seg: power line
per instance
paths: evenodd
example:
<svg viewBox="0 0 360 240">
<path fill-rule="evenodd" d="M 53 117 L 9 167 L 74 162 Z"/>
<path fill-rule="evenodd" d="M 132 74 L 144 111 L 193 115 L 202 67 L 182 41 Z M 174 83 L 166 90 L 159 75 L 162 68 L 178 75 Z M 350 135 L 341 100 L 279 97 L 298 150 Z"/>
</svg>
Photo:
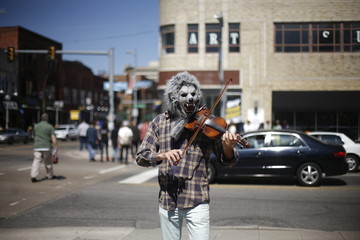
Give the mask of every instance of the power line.
<svg viewBox="0 0 360 240">
<path fill-rule="evenodd" d="M 131 33 L 127 34 L 119 35 L 110 36 L 101 38 L 87 39 L 78 39 L 72 40 L 62 41 L 63 43 L 76 42 L 87 42 L 103 40 L 108 40 L 112 39 L 123 38 L 137 36 L 149 34 L 156 32 L 154 30 L 150 30 L 150 31 L 139 32 L 135 33 Z"/>
</svg>

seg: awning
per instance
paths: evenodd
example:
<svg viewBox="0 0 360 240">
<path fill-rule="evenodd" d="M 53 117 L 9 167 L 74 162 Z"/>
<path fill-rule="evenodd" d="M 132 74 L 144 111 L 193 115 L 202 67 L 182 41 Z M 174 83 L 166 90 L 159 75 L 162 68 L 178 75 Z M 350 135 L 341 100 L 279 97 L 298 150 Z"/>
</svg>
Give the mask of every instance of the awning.
<svg viewBox="0 0 360 240">
<path fill-rule="evenodd" d="M 148 88 L 152 86 L 153 84 L 154 83 L 150 80 L 141 80 L 136 82 L 136 88 L 139 89 Z M 128 83 L 126 82 L 114 82 L 113 85 L 113 90 L 116 91 L 124 91 L 128 89 Z M 109 91 L 109 85 L 110 85 L 108 81 L 103 83 L 103 88 L 105 91 Z"/>
</svg>

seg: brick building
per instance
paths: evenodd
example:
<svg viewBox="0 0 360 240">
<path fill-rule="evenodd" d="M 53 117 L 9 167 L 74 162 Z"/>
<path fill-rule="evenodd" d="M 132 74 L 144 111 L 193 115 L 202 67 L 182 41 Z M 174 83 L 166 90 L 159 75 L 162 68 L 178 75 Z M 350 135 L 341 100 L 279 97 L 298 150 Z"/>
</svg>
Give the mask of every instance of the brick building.
<svg viewBox="0 0 360 240">
<path fill-rule="evenodd" d="M 70 121 L 75 122 L 79 122 L 82 118 L 88 121 L 98 119 L 105 120 L 109 109 L 109 102 L 108 93 L 103 90 L 103 84 L 107 79 L 94 75 L 91 69 L 85 66 L 81 62 L 75 61 L 63 61 L 63 64 L 61 73 L 61 81 L 59 85 L 59 98 L 64 102 L 64 107 L 61 112 L 62 118 L 59 122 L 66 123 Z M 72 111 L 79 113 L 79 119 L 69 118 L 69 113 Z"/>
<path fill-rule="evenodd" d="M 106 118 L 108 103 L 107 92 L 103 91 L 103 83 L 105 79 L 95 76 L 90 69 L 78 62 L 74 62 L 62 61 L 62 55 L 56 54 L 54 60 L 50 61 L 47 52 L 43 53 L 29 53 L 17 52 L 13 62 L 8 61 L 6 52 L 8 47 L 13 47 L 17 50 L 46 50 L 51 46 L 55 46 L 56 50 L 62 50 L 62 44 L 19 26 L 12 27 L 0 27 L 0 125 L 5 126 L 6 116 L 5 104 L 10 101 L 4 98 L 10 99 L 11 107 L 8 111 L 9 115 L 9 120 L 8 127 L 17 127 L 25 129 L 39 121 L 41 113 L 45 111 L 49 113 L 49 119 L 52 124 L 59 123 L 67 123 L 71 122 L 70 113 L 71 110 L 82 112 L 87 119 L 94 118 Z M 86 99 L 91 100 L 89 105 L 93 108 L 86 111 Z M 56 103 L 61 103 L 62 107 L 55 109 Z"/>
<path fill-rule="evenodd" d="M 225 116 L 230 120 L 241 121 L 250 120 L 255 128 L 265 121 L 287 121 L 291 128 L 299 130 L 329 130 L 346 132 L 353 138 L 360 136 L 360 106 L 357 102 L 360 96 L 360 2 L 355 0 L 318 1 L 296 0 L 281 0 L 277 1 L 257 0 L 253 1 L 241 0 L 190 0 L 185 3 L 174 0 L 160 0 L 160 33 L 159 86 L 163 90 L 166 79 L 180 71 L 186 70 L 196 75 L 202 84 L 207 105 L 211 106 L 220 91 L 219 73 L 223 73 L 224 83 L 231 77 L 234 81 L 227 93 L 228 108 Z M 219 49 L 221 49 L 222 58 L 219 58 Z"/>
<path fill-rule="evenodd" d="M 24 128 L 38 121 L 41 112 L 46 111 L 54 111 L 53 104 L 54 100 L 58 97 L 58 85 L 60 81 L 59 70 L 61 66 L 61 56 L 56 56 L 54 61 L 49 61 L 47 54 L 23 53 L 15 53 L 14 62 L 8 62 L 5 50 L 9 47 L 13 47 L 17 50 L 45 50 L 54 45 L 56 49 L 62 49 L 62 44 L 33 32 L 19 26 L 13 27 L 0 27 L 0 52 L 1 56 L 0 71 L 0 98 L 3 99 L 6 95 L 16 102 L 17 107 L 9 111 L 9 127 L 19 127 Z M 1 104 L 0 111 L 4 111 L 5 104 Z M 1 119 L 2 124 L 6 124 L 3 116 Z M 54 120 L 53 116 L 50 116 L 50 121 Z"/>
</svg>

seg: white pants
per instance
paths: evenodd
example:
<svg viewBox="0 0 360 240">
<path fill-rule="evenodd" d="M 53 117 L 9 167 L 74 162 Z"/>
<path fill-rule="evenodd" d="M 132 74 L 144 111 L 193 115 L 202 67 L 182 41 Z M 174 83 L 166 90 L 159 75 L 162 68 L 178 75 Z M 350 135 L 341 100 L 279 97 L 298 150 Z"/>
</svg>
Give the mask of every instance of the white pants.
<svg viewBox="0 0 360 240">
<path fill-rule="evenodd" d="M 51 152 L 50 150 L 48 151 L 34 151 L 34 157 L 31 172 L 31 178 L 36 178 L 39 174 L 42 161 L 44 161 L 46 172 L 47 177 L 50 179 L 53 177 L 53 165 L 51 159 Z"/>
<path fill-rule="evenodd" d="M 159 208 L 160 221 L 162 233 L 163 240 L 180 240 L 183 220 L 185 218 L 189 235 L 189 240 L 209 240 L 210 226 L 209 208 L 209 204 L 201 204 L 193 208 L 185 209 L 176 209 L 172 211 L 168 211 L 160 207 Z"/>
</svg>

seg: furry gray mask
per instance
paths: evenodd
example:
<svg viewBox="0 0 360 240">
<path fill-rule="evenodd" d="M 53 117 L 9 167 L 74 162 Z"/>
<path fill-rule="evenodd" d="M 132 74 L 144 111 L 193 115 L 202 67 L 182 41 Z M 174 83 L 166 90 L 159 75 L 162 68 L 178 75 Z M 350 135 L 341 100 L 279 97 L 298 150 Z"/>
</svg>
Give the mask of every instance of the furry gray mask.
<svg viewBox="0 0 360 240">
<path fill-rule="evenodd" d="M 166 105 L 168 112 L 172 118 L 172 127 L 171 134 L 173 138 L 178 139 L 184 126 L 190 117 L 199 110 L 199 107 L 203 105 L 202 94 L 200 90 L 200 85 L 196 77 L 192 75 L 187 72 L 181 72 L 171 78 L 167 83 L 167 87 L 164 94 L 164 101 Z"/>
</svg>

